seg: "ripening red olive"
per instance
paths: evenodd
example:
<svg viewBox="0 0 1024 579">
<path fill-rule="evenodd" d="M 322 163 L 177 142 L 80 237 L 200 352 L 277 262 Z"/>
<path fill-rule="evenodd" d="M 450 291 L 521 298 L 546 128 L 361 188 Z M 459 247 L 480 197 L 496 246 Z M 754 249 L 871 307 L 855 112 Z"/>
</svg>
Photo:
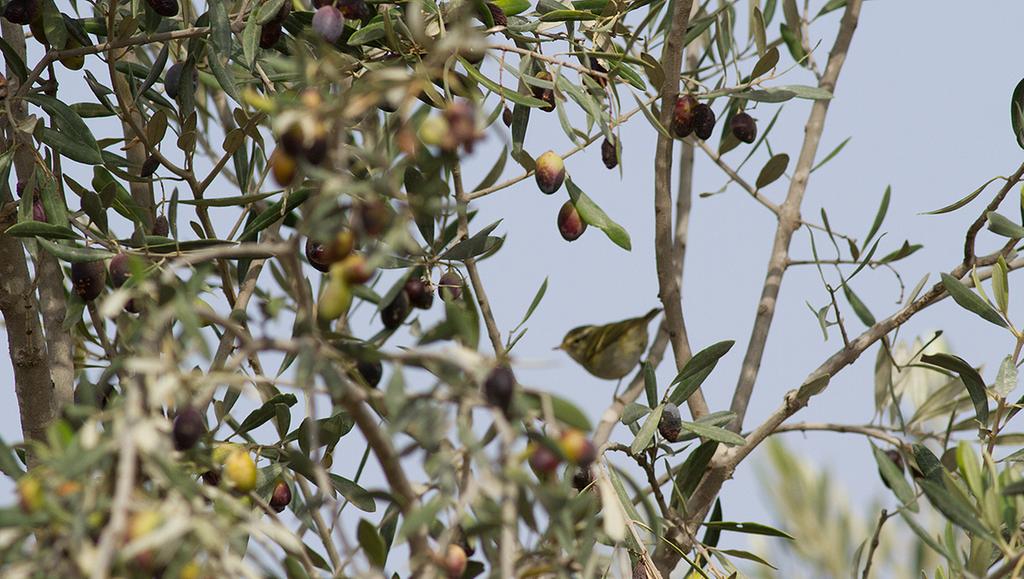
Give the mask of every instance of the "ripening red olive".
<svg viewBox="0 0 1024 579">
<path fill-rule="evenodd" d="M 292 499 L 292 493 L 287 483 L 283 481 L 279 481 L 275 486 L 268 505 L 276 512 L 283 512 L 290 503 Z"/>
<path fill-rule="evenodd" d="M 673 134 L 679 138 L 684 138 L 693 132 L 693 113 L 698 104 L 697 100 L 692 95 L 686 94 L 678 97 L 674 105 L 671 127 Z"/>
<path fill-rule="evenodd" d="M 567 241 L 574 241 L 580 237 L 587 229 L 587 224 L 583 220 L 572 201 L 566 201 L 561 208 L 557 217 L 557 226 L 562 237 Z"/>
</svg>

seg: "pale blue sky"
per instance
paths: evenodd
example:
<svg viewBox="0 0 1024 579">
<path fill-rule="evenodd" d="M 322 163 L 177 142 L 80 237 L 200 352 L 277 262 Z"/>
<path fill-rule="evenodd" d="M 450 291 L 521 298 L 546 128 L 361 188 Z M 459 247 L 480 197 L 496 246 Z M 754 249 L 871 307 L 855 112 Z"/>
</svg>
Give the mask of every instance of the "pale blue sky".
<svg viewBox="0 0 1024 579">
<path fill-rule="evenodd" d="M 950 216 L 919 215 L 961 197 L 991 177 L 1011 173 L 1023 158 L 1009 127 L 1009 95 L 1024 73 L 1017 61 L 1024 4 L 1007 0 L 981 3 L 972 15 L 951 9 L 954 3 L 877 1 L 867 3 L 828 118 L 819 158 L 847 137 L 853 137 L 840 156 L 812 175 L 802 214 L 817 221 L 818 208 L 825 206 L 835 229 L 864 238 L 885 186 L 892 184 L 893 195 L 880 252 L 893 250 L 906 239 L 926 247 L 898 266 L 909 289 L 927 272 L 933 279 L 959 261 L 964 229 L 981 212 L 982 200 Z M 567 196 L 564 189 L 552 196 L 541 195 L 531 179 L 481 200 L 478 227 L 503 217 L 498 233 L 509 233 L 501 253 L 480 265 L 499 326 L 505 332 L 517 323 L 543 278 L 549 276 L 548 292 L 515 353 L 526 364 L 516 372 L 524 384 L 549 389 L 576 402 L 596 422 L 610 399 L 615 384 L 590 377 L 553 348 L 570 327 L 639 315 L 658 303 L 653 245 L 652 173 L 655 132 L 639 114 L 622 129 L 624 177 L 603 167 L 596 148 L 566 160 L 567 169 L 577 184 L 632 234 L 633 252 L 624 252 L 593 228 L 576 242 L 566 244 L 556 232 L 555 215 Z M 750 330 L 775 225 L 772 215 L 733 184 L 723 195 L 694 200 L 684 287 L 687 326 L 694 350 L 727 338 L 738 342 L 704 385 L 711 410 L 727 410 Z M 821 306 L 827 297 L 813 267 L 792 268 L 785 278 L 775 323 L 746 424 L 753 425 L 777 407 L 782 396 L 842 344 L 835 329 L 826 343 L 805 302 Z M 955 353 L 986 368 L 984 375 L 991 382 L 999 361 L 1013 349 L 1006 333 L 946 301 L 915 316 L 900 336 L 906 339 L 942 327 Z M 855 504 L 865 509 L 883 491 L 865 440 L 851 436 L 790 434 L 785 439 L 806 458 L 832 470 Z M 864 424 L 873 417 L 873 350 L 833 380 L 830 388 L 796 419 Z M 722 495 L 727 519 L 771 521 L 750 465 L 758 460 L 757 453 L 738 470 Z M 852 285 L 879 319 L 896 310 L 897 288 L 890 273 L 865 270 Z M 770 139 L 773 149 L 796 158 L 809 105 L 804 100 L 788 102 Z M 550 148 L 560 152 L 571 146 L 553 116 L 535 112 L 526 146 L 535 156 Z M 21 438 L 12 378 L 0 393 L 0 436 L 9 441 Z M 334 462 L 337 473 L 351 477 L 364 444 L 354 432 L 339 446 Z M 501 142 L 493 134 L 466 166 L 468 185 L 489 169 Z M 695 191 L 717 191 L 725 181 L 725 175 L 698 152 Z M 824 39 L 816 57 L 823 63 L 839 15 L 837 11 L 812 29 L 812 37 Z M 793 240 L 793 257 L 810 258 L 808 235 L 801 229 Z M 813 80 L 801 69 L 780 80 L 778 84 L 809 84 Z M 765 194 L 776 202 L 784 198 L 787 180 L 767 186 Z M 777 105 L 762 105 L 753 113 L 763 130 Z M 752 182 L 765 158 L 763 151 L 744 168 L 744 176 Z M 662 385 L 670 380 L 675 370 L 666 362 L 657 372 Z M 994 247 L 992 234 L 982 232 L 978 252 Z M 12 377 L 7 356 L 1 356 L 0 376 Z M 1014 290 L 1015 280 L 1011 277 L 1011 314 L 1020 312 Z M 855 333 L 862 327 L 847 308 L 846 321 Z M 375 467 L 364 480 L 370 487 L 381 482 Z M 727 157 L 735 165 L 745 153 L 745 146 Z M 87 63 L 103 79 L 99 61 L 90 58 Z M 0 483 L 0 497 L 10 498 L 10 485 Z M 1003 213 L 1016 214 L 1012 193 Z M 509 162 L 506 177 L 519 173 Z M 624 428 L 615 439 L 629 441 Z"/>
</svg>

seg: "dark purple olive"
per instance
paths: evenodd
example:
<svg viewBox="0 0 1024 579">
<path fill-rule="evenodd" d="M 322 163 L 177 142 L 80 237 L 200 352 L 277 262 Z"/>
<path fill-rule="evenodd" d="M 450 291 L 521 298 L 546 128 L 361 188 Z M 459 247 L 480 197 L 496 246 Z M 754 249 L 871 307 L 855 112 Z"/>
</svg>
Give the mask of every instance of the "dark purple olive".
<svg viewBox="0 0 1024 579">
<path fill-rule="evenodd" d="M 502 113 L 502 118 L 503 122 L 507 127 L 511 127 L 513 120 L 513 113 L 511 109 L 505 107 Z"/>
<path fill-rule="evenodd" d="M 684 138 L 692 132 L 694 127 L 693 120 L 694 109 L 698 106 L 697 100 L 690 94 L 679 96 L 674 105 L 671 127 L 673 134 L 680 138 Z"/>
<path fill-rule="evenodd" d="M 219 486 L 221 479 L 220 473 L 214 470 L 210 470 L 212 471 L 207 471 L 202 474 L 202 478 L 205 484 L 212 486 Z"/>
<path fill-rule="evenodd" d="M 573 486 L 577 491 L 582 492 L 593 483 L 593 475 L 589 467 L 580 467 L 575 471 L 572 481 Z"/>
<path fill-rule="evenodd" d="M 500 366 L 491 370 L 484 382 L 483 392 L 484 396 L 488 403 L 502 410 L 507 417 L 510 411 L 515 391 L 516 379 L 512 370 L 506 367 Z"/>
<path fill-rule="evenodd" d="M 39 4 L 38 0 L 11 0 L 5 8 L 3 16 L 11 23 L 24 26 L 31 23 L 39 14 Z"/>
<path fill-rule="evenodd" d="M 573 241 L 579 238 L 587 229 L 587 225 L 582 219 L 574 204 L 570 201 L 566 201 L 561 208 L 557 217 L 557 226 L 562 237 L 567 241 Z"/>
<path fill-rule="evenodd" d="M 411 306 L 408 297 L 404 291 L 399 291 L 393 300 L 381 310 L 381 318 L 385 328 L 393 330 L 401 326 L 411 311 Z"/>
<path fill-rule="evenodd" d="M 167 217 L 163 215 L 159 215 L 154 221 L 152 230 L 152 234 L 156 236 L 166 237 L 170 234 L 169 222 Z"/>
<path fill-rule="evenodd" d="M 120 288 L 131 276 L 131 271 L 129 265 L 129 256 L 125 253 L 120 253 L 111 258 L 108 269 L 112 285 L 116 288 Z"/>
<path fill-rule="evenodd" d="M 370 9 L 364 0 L 337 0 L 336 5 L 338 9 L 344 18 L 355 20 L 363 20 L 371 15 Z"/>
<path fill-rule="evenodd" d="M 149 155 L 143 163 L 140 169 L 140 177 L 146 178 L 153 175 L 159 166 L 160 162 L 159 158 L 155 155 Z"/>
<path fill-rule="evenodd" d="M 279 25 L 283 24 L 289 15 L 291 11 L 292 7 L 292 3 L 290 0 L 286 0 L 282 5 L 280 9 L 271 22 Z"/>
<path fill-rule="evenodd" d="M 312 27 L 315 33 L 328 43 L 333 45 L 340 37 L 344 27 L 344 19 L 340 11 L 332 5 L 326 5 L 317 9 L 312 19 Z"/>
<path fill-rule="evenodd" d="M 278 22 L 270 22 L 262 27 L 260 36 L 259 45 L 261 49 L 269 49 L 276 45 L 283 33 L 282 24 Z"/>
<path fill-rule="evenodd" d="M 158 14 L 164 17 L 173 17 L 177 15 L 179 11 L 179 5 L 177 0 L 147 0 L 150 7 Z"/>
<path fill-rule="evenodd" d="M 682 428 L 681 426 L 682 422 L 678 407 L 672 403 L 667 403 L 664 408 L 658 425 L 661 436 L 666 440 L 670 442 L 674 442 L 678 440 Z"/>
<path fill-rule="evenodd" d="M 276 512 L 283 512 L 290 503 L 292 499 L 292 493 L 287 483 L 283 481 L 279 481 L 275 486 L 268 505 Z"/>
<path fill-rule="evenodd" d="M 76 262 L 71 264 L 71 279 L 74 292 L 85 301 L 91 301 L 98 297 L 102 291 L 106 277 L 106 267 L 102 260 L 87 262 Z"/>
<path fill-rule="evenodd" d="M 618 164 L 618 159 L 616 141 L 606 137 L 602 143 L 601 150 L 601 155 L 604 165 L 609 169 L 614 169 Z"/>
<path fill-rule="evenodd" d="M 412 306 L 419 309 L 430 309 L 434 300 L 434 294 L 433 290 L 425 280 L 419 277 L 414 276 L 407 281 L 405 285 L 404 290 L 407 295 Z"/>
<path fill-rule="evenodd" d="M 745 143 L 753 143 L 757 135 L 757 129 L 756 122 L 748 113 L 742 112 L 733 117 L 731 121 L 730 127 L 733 134 L 737 139 Z"/>
<path fill-rule="evenodd" d="M 331 264 L 328 258 L 328 253 L 324 244 L 315 241 L 311 239 L 307 239 L 305 246 L 305 254 L 310 264 L 316 269 L 322 272 L 328 272 Z"/>
<path fill-rule="evenodd" d="M 198 410 L 190 406 L 180 410 L 174 420 L 173 424 L 172 435 L 175 448 L 180 451 L 188 450 L 194 447 L 199 440 L 206 432 L 206 428 L 202 414 Z"/>
<path fill-rule="evenodd" d="M 531 86 L 531 90 L 534 97 L 545 102 L 545 106 L 539 108 L 547 113 L 555 110 L 555 97 L 553 88 L 544 88 L 537 86 Z M 541 71 L 536 74 L 537 79 L 545 81 L 553 81 L 553 78 L 549 72 L 545 71 Z"/>
<path fill-rule="evenodd" d="M 709 105 L 705 103 L 699 103 L 693 112 L 693 123 L 694 131 L 698 138 L 705 140 L 711 137 L 716 123 L 716 117 L 713 111 Z"/>
<path fill-rule="evenodd" d="M 382 363 L 377 360 L 359 360 L 356 366 L 356 370 L 365 382 L 371 387 L 375 387 L 379 384 L 383 374 L 383 370 Z"/>
<path fill-rule="evenodd" d="M 450 270 L 442 275 L 439 281 L 438 286 L 441 297 L 445 302 L 457 301 L 461 296 L 464 282 L 460 275 L 453 270 Z"/>
<path fill-rule="evenodd" d="M 27 185 L 27 181 L 18 181 L 16 185 L 16 192 L 19 198 L 22 196 Z"/>
<path fill-rule="evenodd" d="M 176 99 L 180 91 L 181 76 L 184 68 L 184 62 L 177 62 L 170 67 L 165 74 L 164 81 L 165 93 L 172 99 Z M 195 69 L 193 68 L 195 82 L 197 79 Z"/>
</svg>

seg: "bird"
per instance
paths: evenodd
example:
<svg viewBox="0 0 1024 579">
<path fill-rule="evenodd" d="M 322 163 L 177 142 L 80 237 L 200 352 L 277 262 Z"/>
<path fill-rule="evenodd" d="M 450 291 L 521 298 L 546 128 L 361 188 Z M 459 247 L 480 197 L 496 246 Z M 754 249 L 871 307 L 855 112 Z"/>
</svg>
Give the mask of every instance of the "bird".
<svg viewBox="0 0 1024 579">
<path fill-rule="evenodd" d="M 591 374 L 599 378 L 614 380 L 621 379 L 632 371 L 638 364 L 648 344 L 648 323 L 661 312 L 661 308 L 655 308 L 642 316 L 602 325 L 585 325 L 570 330 L 565 336 L 561 344 L 554 349 L 564 351 Z"/>
</svg>

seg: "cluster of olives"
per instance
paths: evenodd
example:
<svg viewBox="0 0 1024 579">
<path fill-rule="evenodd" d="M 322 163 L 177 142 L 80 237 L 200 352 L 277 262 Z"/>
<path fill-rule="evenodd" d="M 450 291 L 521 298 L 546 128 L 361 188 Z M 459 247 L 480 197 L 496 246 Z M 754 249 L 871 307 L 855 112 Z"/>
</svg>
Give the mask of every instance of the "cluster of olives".
<svg viewBox="0 0 1024 579">
<path fill-rule="evenodd" d="M 40 0 L 11 0 L 4 9 L 3 17 L 10 22 L 21 26 L 29 25 L 33 38 L 45 46 L 50 46 L 46 35 L 43 20 Z M 78 27 L 69 27 L 66 41 L 64 46 L 52 46 L 51 48 L 62 50 L 70 50 L 83 47 L 83 43 L 86 39 L 84 32 Z M 59 62 L 68 69 L 79 70 L 84 66 L 84 55 L 70 56 L 65 55 L 60 57 Z"/>
<path fill-rule="evenodd" d="M 702 140 L 710 139 L 716 123 L 716 116 L 708 104 L 699 102 L 691 95 L 687 94 L 678 97 L 674 104 L 671 128 L 673 134 L 679 138 L 684 138 L 692 133 Z M 740 141 L 746 143 L 753 143 L 757 135 L 756 121 L 747 112 L 739 112 L 730 119 L 730 129 L 733 135 Z"/>
<path fill-rule="evenodd" d="M 565 428 L 556 442 L 539 435 L 528 444 L 527 451 L 529 456 L 528 461 L 535 474 L 542 480 L 548 480 L 554 476 L 563 459 L 578 470 L 574 473 L 574 485 L 577 477 L 583 479 L 590 476 L 590 467 L 597 457 L 597 451 L 590 439 L 582 431 L 572 428 Z M 590 484 L 589 480 L 582 487 L 576 486 L 580 490 Z"/>
</svg>

